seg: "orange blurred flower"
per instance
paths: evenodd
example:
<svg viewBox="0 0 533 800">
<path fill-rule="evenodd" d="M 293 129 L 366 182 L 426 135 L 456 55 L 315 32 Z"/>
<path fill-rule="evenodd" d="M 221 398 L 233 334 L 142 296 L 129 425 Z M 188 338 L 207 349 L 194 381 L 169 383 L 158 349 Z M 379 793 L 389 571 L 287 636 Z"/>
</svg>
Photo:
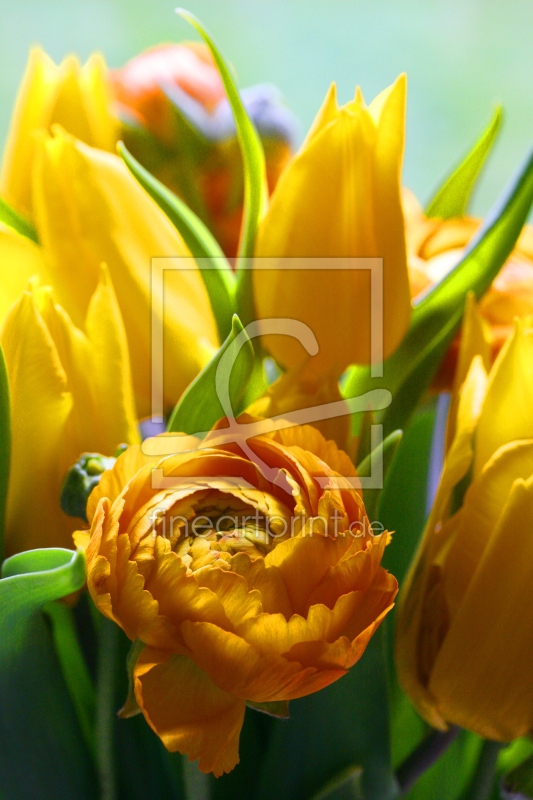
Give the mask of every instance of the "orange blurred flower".
<svg viewBox="0 0 533 800">
<path fill-rule="evenodd" d="M 161 45 L 146 51 L 129 61 L 122 69 L 110 72 L 110 83 L 122 125 L 121 136 L 135 157 L 160 180 L 183 199 L 210 228 L 228 256 L 236 255 L 242 215 L 243 187 L 242 161 L 232 114 L 220 76 L 208 48 L 199 42 Z M 292 115 L 283 105 L 276 90 L 267 85 L 248 88 L 241 93 L 243 101 L 260 134 L 265 150 L 269 191 L 273 189 L 290 156 L 294 127 Z"/>
<path fill-rule="evenodd" d="M 481 220 L 469 217 L 461 217 L 444 220 L 426 217 L 416 199 L 409 190 L 403 189 L 403 197 L 411 294 L 414 299 L 429 287 L 439 282 L 459 261 L 467 244 L 481 226 Z M 514 317 L 524 318 L 533 315 L 533 227 L 525 226 L 514 250 L 490 288 L 480 301 L 479 308 L 482 318 L 486 321 L 494 359 L 512 332 Z M 457 338 L 450 349 L 437 378 L 438 386 L 444 388 L 451 386 L 456 367 L 459 338 Z"/>
<path fill-rule="evenodd" d="M 380 566 L 388 534 L 373 535 L 359 490 L 337 476 L 358 479 L 349 457 L 313 428 L 304 426 L 235 442 L 220 428 L 187 452 L 164 457 L 144 455 L 139 446 L 128 448 L 91 494 L 86 513 L 92 525 L 87 549 L 88 587 L 99 610 L 119 624 L 131 639 L 145 643 L 134 669 L 135 695 L 144 716 L 169 750 L 188 754 L 204 772 L 227 773 L 238 763 L 238 744 L 246 703 L 281 702 L 311 694 L 341 677 L 360 658 L 371 636 L 392 606 L 398 582 Z M 144 444 L 151 453 L 167 452 L 180 437 L 158 436 Z"/>
</svg>

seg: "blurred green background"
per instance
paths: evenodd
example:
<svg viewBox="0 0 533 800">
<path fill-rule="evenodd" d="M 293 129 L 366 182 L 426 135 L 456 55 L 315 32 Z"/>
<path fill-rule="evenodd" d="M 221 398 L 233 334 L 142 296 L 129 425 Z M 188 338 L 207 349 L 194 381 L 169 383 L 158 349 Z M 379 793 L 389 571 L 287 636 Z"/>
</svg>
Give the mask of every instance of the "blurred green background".
<svg viewBox="0 0 533 800">
<path fill-rule="evenodd" d="M 504 103 L 504 128 L 474 200 L 474 211 L 484 214 L 533 143 L 533 4 L 528 0 L 261 0 L 188 0 L 187 7 L 204 21 L 235 68 L 240 86 L 267 81 L 277 84 L 300 121 L 302 136 L 319 106 L 332 79 L 337 81 L 341 103 L 351 98 L 356 84 L 360 84 L 368 102 L 403 70 L 409 75 L 408 116 L 404 182 L 425 200 L 486 124 L 495 99 Z M 119 66 L 142 49 L 159 42 L 195 38 L 188 25 L 173 14 L 176 3 L 169 0 L 0 0 L 0 145 L 4 143 L 11 111 L 30 45 L 40 43 L 56 61 L 74 50 L 83 60 L 95 49 L 102 51 L 111 67 Z"/>
</svg>

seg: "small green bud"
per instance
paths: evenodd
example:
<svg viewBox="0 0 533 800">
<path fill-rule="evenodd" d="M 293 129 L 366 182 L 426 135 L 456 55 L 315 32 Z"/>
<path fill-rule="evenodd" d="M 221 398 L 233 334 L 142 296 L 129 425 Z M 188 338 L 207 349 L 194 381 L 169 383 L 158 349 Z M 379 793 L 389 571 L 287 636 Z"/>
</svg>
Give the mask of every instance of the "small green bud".
<svg viewBox="0 0 533 800">
<path fill-rule="evenodd" d="M 99 482 L 104 471 L 112 468 L 117 458 L 107 457 L 93 453 L 84 453 L 68 472 L 65 478 L 61 491 L 61 509 L 69 516 L 80 518 L 87 522 L 86 511 L 86 506 L 88 498 L 94 488 Z"/>
</svg>

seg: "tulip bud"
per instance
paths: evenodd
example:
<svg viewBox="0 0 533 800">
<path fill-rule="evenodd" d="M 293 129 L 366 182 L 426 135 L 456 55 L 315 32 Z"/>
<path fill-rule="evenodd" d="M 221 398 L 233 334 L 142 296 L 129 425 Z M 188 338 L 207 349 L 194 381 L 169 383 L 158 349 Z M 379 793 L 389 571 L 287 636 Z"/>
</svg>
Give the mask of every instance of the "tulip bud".
<svg viewBox="0 0 533 800">
<path fill-rule="evenodd" d="M 8 555 L 25 550 L 43 547 L 72 547 L 71 535 L 77 524 L 61 510 L 60 493 L 65 473 L 81 453 L 94 449 L 113 453 L 118 441 L 137 442 L 138 437 L 125 333 L 108 275 L 102 270 L 100 282 L 90 304 L 83 330 L 76 328 L 64 310 L 56 304 L 50 289 L 30 286 L 8 314 L 1 336 L 10 385 L 12 412 L 12 449 L 6 521 L 6 551 Z"/>
<path fill-rule="evenodd" d="M 350 363 L 370 363 L 372 305 L 369 269 L 335 269 L 335 259 L 371 257 L 383 260 L 383 295 L 377 299 L 383 311 L 383 357 L 389 356 L 399 344 L 409 324 L 410 304 L 403 219 L 399 183 L 404 140 L 405 78 L 401 76 L 394 85 L 380 95 L 367 108 L 359 90 L 354 100 L 340 109 L 337 104 L 335 86 L 331 89 L 302 147 L 284 172 L 273 194 L 270 207 L 259 230 L 255 254 L 259 259 L 268 258 L 268 268 L 254 271 L 256 308 L 259 318 L 288 318 L 305 322 L 316 336 L 320 350 L 312 361 L 317 372 L 327 371 L 339 376 Z M 306 352 L 299 342 L 287 336 L 267 336 L 264 344 L 283 367 L 292 367 L 303 362 Z M 307 259 L 326 258 L 331 260 L 321 269 L 316 264 L 311 276 L 305 269 L 294 269 L 291 258 Z"/>
<path fill-rule="evenodd" d="M 504 347 L 487 377 L 480 355 L 475 356 L 453 411 L 453 438 L 447 452 L 439 488 L 417 556 L 402 591 L 398 615 L 396 656 L 399 679 L 421 715 L 433 726 L 444 729 L 450 724 L 462 726 L 492 740 L 509 741 L 530 733 L 533 728 L 533 680 L 530 665 L 533 654 L 530 613 L 533 603 L 533 390 L 530 365 L 533 361 L 533 331 L 518 326 Z M 460 484 L 470 472 L 472 479 L 461 502 Z"/>
<path fill-rule="evenodd" d="M 40 48 L 34 48 L 30 53 L 28 65 L 19 92 L 5 149 L 0 178 L 0 195 L 22 214 L 28 216 L 32 215 L 31 180 L 35 148 L 35 132 L 42 129 L 49 131 L 54 124 L 60 124 L 74 136 L 84 142 L 100 149 L 112 151 L 116 145 L 118 130 L 117 123 L 110 111 L 110 96 L 107 84 L 105 63 L 100 55 L 92 55 L 83 67 L 74 56 L 68 56 L 58 67 Z"/>
<path fill-rule="evenodd" d="M 183 199 L 212 230 L 225 252 L 232 257 L 236 254 L 242 214 L 243 190 L 242 162 L 233 116 L 222 81 L 210 52 L 205 45 L 193 43 L 154 47 L 128 62 L 122 69 L 111 72 L 110 81 L 122 127 L 121 136 L 132 154 L 160 180 Z M 261 137 L 265 151 L 269 187 L 271 192 L 289 158 L 294 138 L 295 121 L 274 87 L 264 85 L 246 89 L 241 94 L 243 102 Z"/>
</svg>

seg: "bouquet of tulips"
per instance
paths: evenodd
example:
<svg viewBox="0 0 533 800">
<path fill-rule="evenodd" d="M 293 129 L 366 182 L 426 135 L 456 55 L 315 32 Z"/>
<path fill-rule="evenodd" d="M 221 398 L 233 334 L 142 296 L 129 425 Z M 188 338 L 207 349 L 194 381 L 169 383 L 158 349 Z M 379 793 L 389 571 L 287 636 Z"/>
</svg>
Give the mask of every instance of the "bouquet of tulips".
<svg viewBox="0 0 533 800">
<path fill-rule="evenodd" d="M 501 109 L 424 210 L 401 181 L 407 91 L 404 75 L 367 105 L 359 89 L 348 104 L 339 107 L 334 83 L 298 151 L 294 153 L 295 121 L 273 86 L 238 90 L 233 73 L 202 22 L 181 10 L 203 40 L 154 48 L 112 72 L 96 54 L 83 66 L 72 56 L 57 66 L 39 49 L 32 51 L 14 111 L 0 174 L 0 731 L 0 799 L 5 800 L 133 800 L 147 797 L 182 800 L 513 800 L 533 798 L 533 628 L 528 610 L 533 603 L 533 230 L 525 225 L 533 199 L 533 156 L 528 157 L 483 222 L 467 215 L 469 199 L 499 129 Z"/>
</svg>

